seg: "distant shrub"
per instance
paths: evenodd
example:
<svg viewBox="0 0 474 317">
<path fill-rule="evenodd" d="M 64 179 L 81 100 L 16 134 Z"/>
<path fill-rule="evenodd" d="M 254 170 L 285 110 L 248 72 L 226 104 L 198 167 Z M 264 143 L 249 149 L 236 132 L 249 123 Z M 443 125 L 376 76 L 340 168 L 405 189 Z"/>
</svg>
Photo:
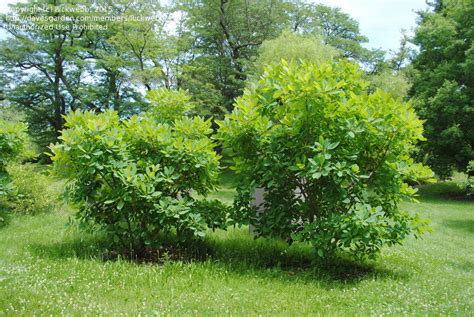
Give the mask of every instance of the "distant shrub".
<svg viewBox="0 0 474 317">
<path fill-rule="evenodd" d="M 116 243 L 136 254 L 142 252 L 146 246 L 158 244 L 157 238 L 160 234 L 175 231 L 181 239 L 188 239 L 204 236 L 208 223 L 210 227 L 223 223 L 219 220 L 223 215 L 214 215 L 202 210 L 203 203 L 194 198 L 192 194 L 206 195 L 218 183 L 219 157 L 213 150 L 214 142 L 207 136 L 211 133 L 210 122 L 197 117 L 188 119 L 182 112 L 178 114 L 167 107 L 162 113 L 159 108 L 152 108 L 148 114 L 127 119 L 120 119 L 117 113 L 110 111 L 100 114 L 89 112 L 73 112 L 66 117 L 66 129 L 62 131 L 61 142 L 51 146 L 54 173 L 65 177 L 68 181 L 68 197 L 79 206 L 78 218 L 84 223 L 93 223 L 106 231 Z M 182 93 L 161 92 L 155 96 L 165 93 L 167 100 L 179 98 Z M 156 104 L 160 105 L 159 100 L 155 100 Z"/>
<path fill-rule="evenodd" d="M 22 165 L 18 164 L 9 164 L 7 167 L 8 176 L 10 181 L 6 202 L 8 209 L 15 213 L 26 214 L 34 214 L 50 212 L 56 208 L 58 200 L 59 193 L 55 192 L 51 189 L 51 182 L 47 176 L 37 171 L 36 167 L 31 164 L 26 164 Z"/>
<path fill-rule="evenodd" d="M 27 131 L 27 127 L 26 123 L 5 120 L 0 118 L 0 173 L 5 172 L 6 164 L 11 161 L 18 159 L 21 155 L 25 149 L 28 139 Z"/>
<path fill-rule="evenodd" d="M 474 196 L 474 160 L 471 160 L 468 165 L 467 169 L 468 181 L 466 188 L 467 195 L 472 196 Z"/>
<path fill-rule="evenodd" d="M 406 183 L 430 178 L 434 175 L 429 169 L 412 161 L 410 154 L 419 140 L 423 140 L 422 121 L 418 119 L 411 105 L 392 98 L 389 94 L 379 91 L 367 94 L 368 83 L 362 80 L 357 66 L 345 61 L 325 64 L 299 63 L 283 63 L 267 68 L 261 79 L 252 90 L 248 90 L 236 102 L 234 111 L 220 123 L 219 135 L 233 157 L 233 167 L 240 176 L 234 219 L 243 224 L 252 224 L 257 236 L 272 236 L 291 241 L 311 242 L 320 257 L 331 257 L 340 252 L 348 253 L 357 258 L 374 257 L 383 246 L 400 243 L 410 234 L 418 235 L 426 230 L 426 223 L 415 216 L 399 210 L 401 199 L 413 197 L 416 191 Z M 251 205 L 252 192 L 259 187 L 265 189 L 263 212 Z"/>
<path fill-rule="evenodd" d="M 42 180 L 43 175 L 36 175 L 31 167 L 24 167 L 17 165 L 17 161 L 33 156 L 33 152 L 27 132 L 27 125 L 17 120 L 0 118 L 0 198 L 7 207 L 14 212 L 33 213 L 44 211 L 49 208 L 47 201 L 51 198 L 45 192 L 47 187 L 46 183 Z"/>
</svg>

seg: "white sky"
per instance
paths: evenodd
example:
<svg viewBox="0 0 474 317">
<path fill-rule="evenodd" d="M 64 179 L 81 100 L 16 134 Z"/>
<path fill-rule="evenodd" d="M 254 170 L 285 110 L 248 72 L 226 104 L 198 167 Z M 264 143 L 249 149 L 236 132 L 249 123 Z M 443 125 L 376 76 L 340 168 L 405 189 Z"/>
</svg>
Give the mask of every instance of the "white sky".
<svg viewBox="0 0 474 317">
<path fill-rule="evenodd" d="M 320 3 L 334 7 L 339 7 L 360 23 L 361 33 L 369 38 L 369 43 L 364 46 L 372 48 L 381 48 L 385 50 L 395 50 L 398 48 L 402 29 L 410 30 L 414 28 L 416 24 L 416 11 L 426 9 L 427 6 L 424 0 L 309 0 L 315 3 Z M 0 12 L 4 13 L 8 11 L 8 4 L 18 2 L 21 0 L 0 0 Z M 0 39 L 5 38 L 5 32 L 0 29 Z"/>
</svg>

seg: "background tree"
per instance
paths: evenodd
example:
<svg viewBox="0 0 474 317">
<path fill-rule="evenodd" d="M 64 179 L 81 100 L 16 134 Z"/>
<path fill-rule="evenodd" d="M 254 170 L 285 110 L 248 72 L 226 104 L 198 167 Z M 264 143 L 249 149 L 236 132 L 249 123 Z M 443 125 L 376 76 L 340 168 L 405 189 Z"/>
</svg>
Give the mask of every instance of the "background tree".
<svg viewBox="0 0 474 317">
<path fill-rule="evenodd" d="M 410 155 L 418 140 L 422 139 L 422 121 L 418 119 L 411 104 L 402 102 L 381 91 L 367 93 L 368 82 L 363 81 L 357 66 L 343 59 L 337 63 L 288 63 L 284 61 L 267 69 L 257 84 L 236 100 L 236 109 L 220 123 L 219 135 L 233 160 L 233 166 L 239 178 L 233 218 L 239 223 L 254 225 L 256 236 L 277 237 L 290 241 L 311 242 L 321 257 L 331 256 L 340 251 L 359 257 L 374 256 L 383 246 L 400 243 L 410 233 L 417 233 L 420 225 L 417 219 L 400 210 L 398 206 L 402 198 L 411 198 L 416 191 L 406 183 L 431 178 L 433 172 L 420 164 L 414 163 Z M 251 206 L 251 195 L 257 187 L 265 189 L 264 200 L 260 206 Z"/>
<path fill-rule="evenodd" d="M 123 15 L 138 16 L 144 19 L 139 21 L 126 21 L 117 23 L 116 28 L 116 32 L 111 40 L 121 53 L 131 59 L 131 64 L 132 78 L 139 81 L 149 92 L 153 87 L 160 86 L 169 86 L 169 82 L 166 78 L 166 73 L 163 71 L 160 58 L 166 39 L 164 30 L 169 14 L 168 10 L 161 6 L 158 0 L 152 1 L 132 1 L 133 5 L 128 2 L 123 2 L 127 4 L 123 10 Z"/>
<path fill-rule="evenodd" d="M 10 89 L 6 90 L 6 96 L 13 102 L 22 106 L 29 117 L 32 129 L 36 131 L 42 131 L 42 137 L 50 141 L 54 138 L 63 127 L 63 116 L 68 110 L 77 108 L 81 98 L 76 89 L 81 83 L 82 65 L 70 63 L 77 48 L 77 41 L 83 35 L 83 31 L 74 28 L 78 24 L 74 21 L 56 21 L 40 20 L 36 21 L 28 20 L 28 12 L 16 12 L 17 20 L 9 20 L 7 15 L 2 16 L 2 27 L 9 31 L 11 37 L 3 42 L 0 54 L 4 72 L 13 74 Z M 51 11 L 37 12 L 36 17 L 53 18 L 59 15 Z M 30 3 L 19 3 L 13 6 L 17 9 L 27 9 Z M 53 23 L 65 28 L 48 29 L 44 30 L 40 28 L 49 28 Z M 63 3 L 64 6 L 82 4 L 78 1 Z M 56 1 L 49 3 L 49 8 L 59 5 Z M 64 13 L 73 19 L 74 13 Z"/>
<path fill-rule="evenodd" d="M 241 94 L 247 75 L 249 61 L 256 56 L 258 48 L 264 40 L 275 37 L 282 31 L 284 19 L 283 1 L 277 0 L 250 1 L 242 0 L 229 1 L 225 0 L 209 0 L 191 1 L 185 0 L 180 2 L 180 8 L 183 12 L 186 27 L 195 39 L 190 53 L 196 58 L 191 62 L 192 68 L 186 71 L 194 71 L 202 65 L 209 67 L 211 84 L 221 94 L 226 109 L 231 111 L 234 98 Z M 190 80 L 183 80 L 183 88 L 190 84 Z"/>
<path fill-rule="evenodd" d="M 258 56 L 255 62 L 255 71 L 257 75 L 261 75 L 263 72 L 265 67 L 271 64 L 275 64 L 280 63 L 281 59 L 292 61 L 304 60 L 310 62 L 319 63 L 331 61 L 336 58 L 341 56 L 341 52 L 335 48 L 329 45 L 323 43 L 321 37 L 300 34 L 293 32 L 285 31 L 277 38 L 263 42 L 258 51 Z"/>
<path fill-rule="evenodd" d="M 114 108 L 122 117 L 141 112 L 150 104 L 145 98 L 145 92 L 155 88 L 180 89 L 189 91 L 196 112 L 207 118 L 221 118 L 233 108 L 234 99 L 242 94 L 245 82 L 255 71 L 255 65 L 266 63 L 272 46 L 283 57 L 298 56 L 312 60 L 340 54 L 367 66 L 367 70 L 372 72 L 385 56 L 380 52 L 367 50 L 362 45 L 367 39 L 360 34 L 358 23 L 339 9 L 297 1 L 271 0 L 182 0 L 165 7 L 159 0 L 148 1 L 142 0 L 96 0 L 93 4 L 85 0 L 52 0 L 44 4 L 52 8 L 76 8 L 75 12 L 37 12 L 34 17 L 56 18 L 62 15 L 70 19 L 65 21 L 26 21 L 27 13 L 3 14 L 1 26 L 11 34 L 0 50 L 1 67 L 6 79 L 1 85 L 6 99 L 26 112 L 31 132 L 43 147 L 56 139 L 63 126 L 63 115 L 77 109 L 99 112 Z M 104 17 L 126 17 L 132 15 L 147 18 L 140 21 L 120 20 L 86 22 L 77 18 L 84 16 L 91 18 Z M 14 9 L 27 9 L 38 2 L 31 0 L 13 5 Z M 20 27 L 59 25 L 64 28 L 43 30 Z M 292 52 L 285 41 L 292 41 L 298 48 Z M 80 29 L 89 24 L 104 27 L 97 29 Z M 279 42 L 269 42 L 259 51 L 261 44 L 279 37 Z M 77 7 L 87 8 L 86 12 L 77 12 Z M 96 10 L 101 6 L 107 6 L 107 11 Z"/>
<path fill-rule="evenodd" d="M 435 2 L 431 4 L 434 10 L 430 12 L 421 12 L 413 43 L 419 46 L 419 53 L 413 61 L 414 73 L 411 94 L 416 99 L 416 106 L 420 117 L 425 120 L 425 135 L 428 140 L 421 144 L 422 153 L 425 157 L 428 163 L 441 178 L 449 177 L 454 169 L 464 171 L 468 163 L 474 156 L 474 57 L 474 2 L 466 0 L 445 0 Z"/>
<path fill-rule="evenodd" d="M 293 31 L 322 37 L 324 44 L 330 45 L 340 50 L 343 56 L 363 63 L 370 64 L 379 59 L 383 58 L 383 53 L 379 50 L 370 50 L 362 46 L 362 44 L 368 42 L 368 38 L 362 35 L 359 28 L 359 23 L 339 8 L 335 8 L 320 4 L 316 5 L 302 1 L 292 1 L 287 4 L 288 10 L 288 14 L 291 25 Z"/>
<path fill-rule="evenodd" d="M 341 56 L 347 57 L 370 66 L 383 59 L 383 52 L 367 50 L 362 45 L 368 39 L 360 34 L 358 22 L 337 8 L 313 4 L 295 0 L 289 1 L 275 0 L 255 1 L 201 0 L 197 1 L 183 0 L 177 8 L 183 13 L 183 25 L 193 40 L 188 56 L 193 57 L 183 69 L 179 86 L 190 91 L 213 91 L 212 95 L 218 98 L 206 99 L 207 95 L 200 95 L 201 103 L 208 104 L 223 102 L 219 105 L 213 104 L 214 113 L 219 117 L 223 109 L 232 110 L 234 98 L 240 96 L 245 86 L 244 82 L 253 71 L 253 63 L 259 56 L 259 47 L 266 41 L 282 36 L 282 32 L 291 30 L 295 33 L 304 35 L 306 46 L 310 41 L 321 42 L 325 45 L 332 46 L 341 52 Z M 196 74 L 200 79 L 195 82 Z M 288 50 L 288 43 L 284 49 Z"/>
<path fill-rule="evenodd" d="M 63 116 L 69 112 L 78 109 L 88 109 L 101 112 L 109 108 L 115 109 L 122 115 L 128 115 L 142 111 L 145 104 L 142 89 L 148 90 L 155 86 L 166 86 L 170 82 L 162 68 L 162 57 L 166 51 L 162 44 L 166 39 L 164 28 L 169 13 L 167 9 L 159 5 L 159 1 L 116 1 L 112 4 L 108 1 L 102 0 L 92 3 L 82 0 L 50 1 L 40 5 L 49 10 L 35 12 L 33 21 L 29 16 L 28 8 L 37 3 L 32 0 L 27 3 L 19 3 L 12 6 L 14 11 L 7 15 L 2 15 L 1 27 L 9 32 L 10 37 L 3 42 L 0 51 L 2 69 L 9 79 L 2 86 L 6 98 L 26 112 L 30 130 L 36 140 L 43 148 L 58 137 L 64 123 Z M 107 15 L 111 17 L 126 17 L 124 19 L 104 22 L 96 22 L 82 21 L 79 17 L 93 18 Z M 145 21 L 135 21 L 126 19 L 130 15 L 139 16 Z M 106 6 L 109 11 L 105 12 L 97 9 L 101 6 Z M 90 25 L 103 27 L 88 29 Z M 87 11 L 81 11 L 77 8 L 87 8 Z"/>
<path fill-rule="evenodd" d="M 82 44 L 82 50 L 78 53 L 77 60 L 86 61 L 88 77 L 90 81 L 88 85 L 84 85 L 84 90 L 83 94 L 89 98 L 89 102 L 93 103 L 96 110 L 102 111 L 106 109 L 111 108 L 123 115 L 133 113 L 144 106 L 143 96 L 137 91 L 137 87 L 133 83 L 129 69 L 133 67 L 133 62 L 114 38 L 125 23 L 111 22 L 99 22 L 96 23 L 102 26 L 106 29 L 96 30 L 89 30 L 84 33 Z M 109 14 L 113 16 L 123 16 L 126 12 L 128 7 L 116 0 L 113 5 L 108 6 Z M 98 1 L 99 4 L 106 5 L 108 1 Z M 128 6 L 132 6 L 134 2 L 129 2 Z M 97 13 L 96 16 L 104 13 Z"/>
</svg>

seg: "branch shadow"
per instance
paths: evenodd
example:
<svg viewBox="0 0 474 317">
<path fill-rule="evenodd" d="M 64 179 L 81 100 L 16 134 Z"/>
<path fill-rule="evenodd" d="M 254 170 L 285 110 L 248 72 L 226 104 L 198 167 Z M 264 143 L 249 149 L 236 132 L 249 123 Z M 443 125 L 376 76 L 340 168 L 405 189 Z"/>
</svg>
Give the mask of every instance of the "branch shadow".
<svg viewBox="0 0 474 317">
<path fill-rule="evenodd" d="M 460 184 L 450 181 L 445 181 L 432 184 L 428 184 L 416 186 L 421 199 L 428 200 L 433 200 L 447 202 L 467 202 L 469 203 L 474 201 L 474 195 L 469 196 L 467 192 Z"/>
</svg>

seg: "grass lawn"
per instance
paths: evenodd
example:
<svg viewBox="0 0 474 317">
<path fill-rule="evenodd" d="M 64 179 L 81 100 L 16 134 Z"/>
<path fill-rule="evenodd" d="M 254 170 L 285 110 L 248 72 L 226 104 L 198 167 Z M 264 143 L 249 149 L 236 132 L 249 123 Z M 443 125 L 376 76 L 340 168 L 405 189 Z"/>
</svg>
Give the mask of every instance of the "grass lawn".
<svg viewBox="0 0 474 317">
<path fill-rule="evenodd" d="M 123 260 L 106 260 L 100 239 L 64 226 L 72 212 L 65 211 L 46 215 L 10 217 L 0 231 L 0 315 L 119 314 L 166 315 L 335 315 L 474 315 L 474 202 L 450 200 L 442 197 L 445 188 L 453 186 L 441 184 L 423 188 L 421 204 L 404 203 L 403 208 L 417 211 L 423 216 L 431 218 L 434 231 L 421 240 L 410 239 L 402 246 L 385 249 L 377 261 L 362 265 L 346 262 L 311 265 L 311 251 L 307 246 L 297 245 L 288 248 L 278 241 L 264 240 L 253 241 L 244 228 L 211 233 L 205 243 L 209 255 L 206 260 L 184 261 L 166 261 L 162 264 L 136 263 Z M 213 196 L 229 200 L 232 196 L 232 190 L 226 188 Z"/>
</svg>

